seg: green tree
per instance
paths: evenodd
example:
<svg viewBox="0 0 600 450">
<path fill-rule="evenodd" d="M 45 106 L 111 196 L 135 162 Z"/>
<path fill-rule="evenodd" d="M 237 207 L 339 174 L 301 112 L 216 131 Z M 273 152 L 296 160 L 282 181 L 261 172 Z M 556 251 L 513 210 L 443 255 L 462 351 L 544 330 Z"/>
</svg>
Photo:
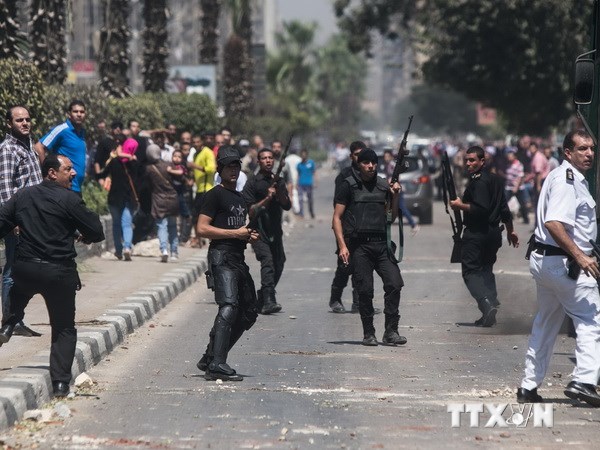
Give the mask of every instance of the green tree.
<svg viewBox="0 0 600 450">
<path fill-rule="evenodd" d="M 350 52 L 345 39 L 340 35 L 335 35 L 321 48 L 316 53 L 316 75 L 315 80 L 317 97 L 324 106 L 328 115 L 323 127 L 329 130 L 335 140 L 340 140 L 357 130 L 361 117 L 361 103 L 364 96 L 367 67 L 365 58 Z"/>
<path fill-rule="evenodd" d="M 589 39 L 587 29 L 593 0 L 424 0 L 420 2 L 403 2 L 392 0 L 363 1 L 355 8 L 347 0 L 338 0 L 336 4 L 340 25 L 348 35 L 374 30 L 387 34 L 410 31 L 418 49 L 427 56 L 422 68 L 425 80 L 457 91 L 498 110 L 509 130 L 517 132 L 542 133 L 566 120 L 572 112 L 571 101 L 572 64 L 576 54 L 587 48 Z M 361 42 L 354 41 L 353 50 L 368 50 L 371 42 L 365 37 Z"/>
<path fill-rule="evenodd" d="M 202 64 L 211 64 L 216 65 L 218 62 L 218 47 L 219 29 L 218 25 L 221 6 L 221 0 L 200 0 L 201 10 L 202 10 L 201 27 L 200 62 Z"/>
<path fill-rule="evenodd" d="M 130 61 L 128 47 L 130 33 L 127 21 L 130 11 L 129 0 L 102 0 L 102 6 L 104 18 L 104 25 L 100 31 L 100 50 L 98 54 L 98 60 L 100 80 L 100 84 L 103 90 L 109 95 L 116 98 L 122 98 L 130 95 L 129 80 L 127 73 Z"/>
<path fill-rule="evenodd" d="M 223 100 L 227 124 L 236 129 L 243 128 L 245 122 L 252 111 L 254 102 L 252 84 L 253 74 L 252 61 L 250 53 L 252 29 L 251 18 L 251 5 L 250 0 L 227 0 L 226 4 L 231 18 L 232 32 L 225 45 L 223 67 Z"/>
<path fill-rule="evenodd" d="M 143 40 L 144 44 L 143 55 L 143 66 L 142 71 L 144 79 L 144 90 L 150 92 L 160 92 L 165 90 L 165 83 L 168 77 L 167 60 L 169 53 L 168 41 L 167 20 L 169 13 L 166 0 L 145 0 L 144 5 L 143 14 L 145 23 L 143 33 Z"/>
<path fill-rule="evenodd" d="M 31 4 L 31 31 L 30 36 L 32 60 L 41 71 L 44 78 L 48 83 L 63 83 L 66 78 L 66 27 L 67 3 L 63 0 L 33 0 Z"/>
<path fill-rule="evenodd" d="M 327 116 L 327 112 L 320 101 L 316 82 L 317 66 L 316 50 L 313 42 L 316 29 L 316 23 L 307 24 L 297 21 L 283 23 L 283 31 L 276 34 L 278 53 L 269 55 L 267 62 L 267 79 L 269 98 L 269 105 L 264 110 L 270 110 L 278 116 L 286 118 L 297 132 L 303 132 L 315 129 L 322 124 Z"/>
<path fill-rule="evenodd" d="M 23 59 L 27 52 L 27 41 L 26 37 L 20 30 L 17 15 L 16 1 L 12 0 L 0 0 L 0 59 L 13 58 L 19 58 Z"/>
<path fill-rule="evenodd" d="M 45 108 L 45 101 L 47 86 L 43 79 L 41 72 L 33 63 L 24 61 L 20 59 L 9 58 L 7 59 L 0 59 L 0 104 L 4 108 L 10 105 L 19 104 L 26 105 L 31 114 L 33 123 L 33 133 L 40 136 L 41 127 L 45 126 L 48 113 Z M 1 120 L 3 125 L 2 129 L 6 131 L 5 121 Z M 5 110 L 0 113 L 4 117 Z"/>
<path fill-rule="evenodd" d="M 109 121 L 120 120 L 126 125 L 131 120 L 135 120 L 139 122 L 142 129 L 152 129 L 164 127 L 165 120 L 162 111 L 162 106 L 157 100 L 154 95 L 150 93 L 146 93 L 129 97 L 109 99 L 108 111 L 108 117 Z"/>
<path fill-rule="evenodd" d="M 145 94 L 156 101 L 159 104 L 165 123 L 172 123 L 176 125 L 179 130 L 187 130 L 193 133 L 199 133 L 203 131 L 216 129 L 219 124 L 216 106 L 207 95 L 195 93 L 190 94 L 184 93 L 158 93 L 156 94 Z"/>
</svg>

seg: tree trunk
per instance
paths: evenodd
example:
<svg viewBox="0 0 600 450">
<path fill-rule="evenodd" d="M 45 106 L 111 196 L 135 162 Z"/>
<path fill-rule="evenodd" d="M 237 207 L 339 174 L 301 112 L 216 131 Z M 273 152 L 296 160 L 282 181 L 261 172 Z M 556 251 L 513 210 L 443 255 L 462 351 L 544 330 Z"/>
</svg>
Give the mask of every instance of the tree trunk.
<svg viewBox="0 0 600 450">
<path fill-rule="evenodd" d="M 166 0 L 145 0 L 143 13 L 145 24 L 143 35 L 144 48 L 143 53 L 143 66 L 142 71 L 144 78 L 144 89 L 148 92 L 160 92 L 165 90 L 165 83 L 168 77 L 167 60 L 169 53 L 167 23 L 168 12 Z"/>
<path fill-rule="evenodd" d="M 100 31 L 99 71 L 101 88 L 111 97 L 122 98 L 130 95 L 129 82 L 127 72 L 130 61 L 128 47 L 130 33 L 127 21 L 130 11 L 129 0 L 102 0 L 102 5 L 104 12 L 104 25 Z"/>
<path fill-rule="evenodd" d="M 221 0 L 200 0 L 201 10 L 202 10 L 201 27 L 200 62 L 202 64 L 212 64 L 216 65 L 218 62 L 218 39 L 219 35 L 218 24 L 221 6 Z"/>
<path fill-rule="evenodd" d="M 62 0 L 33 0 L 31 6 L 31 50 L 30 55 L 35 65 L 39 68 L 47 82 L 62 84 L 66 78 L 66 42 L 65 35 L 66 19 L 66 2 Z"/>
</svg>

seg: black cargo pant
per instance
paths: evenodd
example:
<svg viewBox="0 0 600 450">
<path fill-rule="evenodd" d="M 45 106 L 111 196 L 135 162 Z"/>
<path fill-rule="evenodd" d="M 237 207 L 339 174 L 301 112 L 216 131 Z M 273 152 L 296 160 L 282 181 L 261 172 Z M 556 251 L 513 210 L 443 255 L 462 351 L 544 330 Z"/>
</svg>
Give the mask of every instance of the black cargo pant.
<svg viewBox="0 0 600 450">
<path fill-rule="evenodd" d="M 252 247 L 261 266 L 261 289 L 275 289 L 281 277 L 286 259 L 285 253 L 283 245 L 282 236 L 274 236 L 273 242 L 268 242 L 262 238 L 252 244 Z"/>
<path fill-rule="evenodd" d="M 463 232 L 461 254 L 462 274 L 465 284 L 473 298 L 477 301 L 479 309 L 483 312 L 481 304 L 482 300 L 486 298 L 494 305 L 498 305 L 496 285 L 495 277 L 493 271 L 493 266 L 497 258 L 497 253 L 502 244 L 502 234 L 499 226 L 494 226 L 485 231 L 475 231 L 467 229 Z"/>
<path fill-rule="evenodd" d="M 386 240 L 374 242 L 353 242 L 350 247 L 354 268 L 353 276 L 359 296 L 359 310 L 364 326 L 368 318 L 372 321 L 374 313 L 373 303 L 374 289 L 374 270 L 382 278 L 384 291 L 384 312 L 387 318 L 397 318 L 399 314 L 400 291 L 404 284 L 397 262 L 393 261 L 393 256 L 389 254 Z"/>
<path fill-rule="evenodd" d="M 41 294 L 44 299 L 48 311 L 51 328 L 50 375 L 52 382 L 71 383 L 71 369 L 75 354 L 77 338 L 77 332 L 75 328 L 75 295 L 80 286 L 80 282 L 75 262 L 63 264 L 17 260 L 14 265 L 12 274 L 14 282 L 10 292 L 11 303 L 9 316 L 4 323 L 15 325 L 24 319 L 24 311 L 30 300 L 35 294 Z"/>
</svg>

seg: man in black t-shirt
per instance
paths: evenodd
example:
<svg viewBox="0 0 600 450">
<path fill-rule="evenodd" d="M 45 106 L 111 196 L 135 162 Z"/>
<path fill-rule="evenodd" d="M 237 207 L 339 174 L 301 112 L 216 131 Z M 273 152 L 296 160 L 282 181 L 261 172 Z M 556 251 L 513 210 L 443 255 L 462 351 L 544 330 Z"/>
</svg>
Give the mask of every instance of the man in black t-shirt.
<svg viewBox="0 0 600 450">
<path fill-rule="evenodd" d="M 259 172 L 247 181 L 242 192 L 244 199 L 251 210 L 265 207 L 265 213 L 259 219 L 260 239 L 252 244 L 256 257 L 261 265 L 261 288 L 258 295 L 260 310 L 261 314 L 269 314 L 279 312 L 282 307 L 275 299 L 275 289 L 281 277 L 286 259 L 283 244 L 282 215 L 284 210 L 288 212 L 291 208 L 291 202 L 284 178 L 276 180 L 273 171 L 275 161 L 273 150 L 264 147 L 258 153 Z"/>
<path fill-rule="evenodd" d="M 205 353 L 197 364 L 198 369 L 205 371 L 206 380 L 242 381 L 243 377 L 239 375 L 226 362 L 229 351 L 245 331 L 252 327 L 257 318 L 255 286 L 243 256 L 247 243 L 257 241 L 259 236 L 257 231 L 246 227 L 247 206 L 240 193 L 236 191 L 236 184 L 241 168 L 241 163 L 238 150 L 231 146 L 224 146 L 219 149 L 217 161 L 217 170 L 221 177 L 221 183 L 207 192 L 203 199 L 197 226 L 197 235 L 211 240 L 208 252 L 209 269 L 207 273 L 207 284 L 215 293 L 215 300 L 219 308 Z"/>
</svg>

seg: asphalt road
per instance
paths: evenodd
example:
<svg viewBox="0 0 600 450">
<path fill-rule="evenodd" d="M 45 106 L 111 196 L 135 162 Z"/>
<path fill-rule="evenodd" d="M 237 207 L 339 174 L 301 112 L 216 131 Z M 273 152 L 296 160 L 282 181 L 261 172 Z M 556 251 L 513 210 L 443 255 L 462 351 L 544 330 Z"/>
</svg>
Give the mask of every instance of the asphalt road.
<svg viewBox="0 0 600 450">
<path fill-rule="evenodd" d="M 23 448 L 89 449 L 94 448 L 286 448 L 414 448 L 557 447 L 598 448 L 600 410 L 574 405 L 561 393 L 571 373 L 574 342 L 564 335 L 558 337 L 553 361 L 540 394 L 554 404 L 554 427 L 514 426 L 486 428 L 490 413 L 481 413 L 480 427 L 469 427 L 469 415 L 463 414 L 460 428 L 452 428 L 448 404 L 459 403 L 514 404 L 514 392 L 520 381 L 529 330 L 535 309 L 535 291 L 524 257 L 525 249 L 501 248 L 496 269 L 501 307 L 496 328 L 482 329 L 470 325 L 480 315 L 462 282 L 459 266 L 448 263 L 451 247 L 449 222 L 439 203 L 435 205 L 434 226 L 423 226 L 417 237 L 406 236 L 405 260 L 400 264 L 405 283 L 401 301 L 401 333 L 409 339 L 405 347 L 362 347 L 362 332 L 358 315 L 329 313 L 327 305 L 335 261 L 333 236 L 330 227 L 332 181 L 324 179 L 317 190 L 317 219 L 296 222 L 285 242 L 288 261 L 277 295 L 284 311 L 271 316 L 260 316 L 256 326 L 244 335 L 229 356 L 229 363 L 247 378 L 239 383 L 206 382 L 195 366 L 205 347 L 217 307 L 202 281 L 186 291 L 88 374 L 98 383 L 67 402 L 73 415 L 63 422 L 44 424 L 21 423 L 1 437 L 5 444 Z M 250 250 L 247 255 L 258 285 L 258 267 Z M 376 317 L 377 337 L 382 338 L 384 317 Z M 530 233 L 526 226 L 516 225 L 524 243 Z M 382 308 L 381 282 L 377 282 L 376 304 Z"/>
</svg>

